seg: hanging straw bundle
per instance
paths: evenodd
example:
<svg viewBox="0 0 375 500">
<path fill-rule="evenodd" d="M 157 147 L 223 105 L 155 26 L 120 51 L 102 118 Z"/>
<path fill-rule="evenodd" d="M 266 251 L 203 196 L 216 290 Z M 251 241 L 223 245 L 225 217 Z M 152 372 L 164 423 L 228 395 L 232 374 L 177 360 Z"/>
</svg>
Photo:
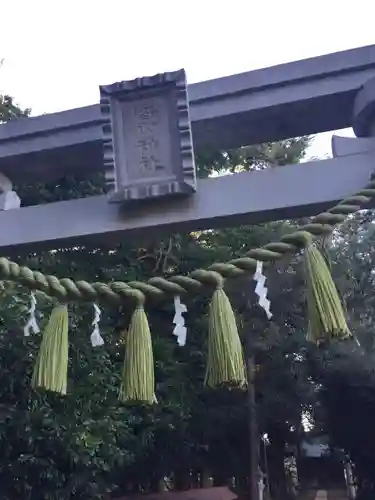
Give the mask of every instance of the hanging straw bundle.
<svg viewBox="0 0 375 500">
<path fill-rule="evenodd" d="M 241 386 L 246 385 L 247 380 L 242 347 L 238 332 L 236 321 L 231 304 L 226 294 L 220 286 L 214 293 L 212 299 L 209 310 L 208 356 L 205 379 L 205 384 L 211 387 L 215 387 L 224 384 L 231 384 Z"/>
<path fill-rule="evenodd" d="M 119 400 L 123 402 L 132 401 L 137 401 L 151 404 L 156 402 L 153 352 L 149 326 L 146 314 L 142 305 L 138 305 L 132 316 L 129 329 L 124 339 L 125 347 L 125 354 L 122 375 L 122 381 L 119 394 Z"/>
<path fill-rule="evenodd" d="M 309 322 L 308 335 L 308 339 L 317 343 L 334 337 L 345 338 L 351 336 L 346 320 L 341 300 L 327 264 L 327 260 L 322 255 L 318 248 L 314 244 L 310 244 L 305 251 L 308 315 Z"/>
<path fill-rule="evenodd" d="M 39 388 L 66 395 L 67 389 L 68 349 L 68 326 L 69 322 L 68 315 L 68 310 L 66 305 L 59 305 L 54 308 L 52 312 L 48 323 L 44 331 L 37 360 L 34 369 L 31 384 L 34 389 Z"/>
</svg>

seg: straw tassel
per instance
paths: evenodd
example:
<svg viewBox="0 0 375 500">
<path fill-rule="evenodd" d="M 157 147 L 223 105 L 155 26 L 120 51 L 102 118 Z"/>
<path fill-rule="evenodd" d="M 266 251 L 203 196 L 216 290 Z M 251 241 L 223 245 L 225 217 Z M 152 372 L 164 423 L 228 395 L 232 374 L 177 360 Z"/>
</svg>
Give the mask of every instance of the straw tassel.
<svg viewBox="0 0 375 500">
<path fill-rule="evenodd" d="M 215 387 L 224 384 L 243 386 L 247 383 L 243 352 L 241 343 L 233 310 L 229 300 L 221 285 L 214 291 L 209 309 L 209 325 L 208 348 L 208 355 L 205 379 L 205 385 Z"/>
<path fill-rule="evenodd" d="M 156 402 L 155 391 L 155 382 L 153 352 L 150 331 L 147 317 L 142 304 L 138 304 L 131 318 L 130 325 L 128 330 L 124 338 L 125 350 L 125 354 L 122 375 L 122 381 L 119 393 L 119 400 L 123 402 L 141 402 L 151 404 Z"/>
<path fill-rule="evenodd" d="M 58 305 L 53 309 L 48 323 L 43 333 L 42 339 L 32 378 L 31 384 L 34 389 L 40 388 L 61 394 L 66 396 L 67 388 L 68 354 L 68 326 L 69 322 L 67 305 Z"/>
<path fill-rule="evenodd" d="M 326 260 L 318 249 L 315 244 L 310 244 L 305 251 L 305 259 L 307 290 L 307 296 L 308 316 L 309 322 L 307 339 L 317 343 L 334 338 L 347 338 L 352 335 L 348 327 L 341 299 L 334 283 Z"/>
</svg>

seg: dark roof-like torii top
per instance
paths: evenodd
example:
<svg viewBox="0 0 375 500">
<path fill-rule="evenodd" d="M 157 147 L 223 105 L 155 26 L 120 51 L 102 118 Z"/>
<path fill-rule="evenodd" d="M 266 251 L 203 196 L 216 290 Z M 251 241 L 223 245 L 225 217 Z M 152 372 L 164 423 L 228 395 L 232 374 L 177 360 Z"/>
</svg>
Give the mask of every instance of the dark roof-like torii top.
<svg viewBox="0 0 375 500">
<path fill-rule="evenodd" d="M 352 125 L 353 102 L 356 94 L 364 83 L 375 76 L 375 45 L 350 50 L 189 85 L 188 89 L 193 136 L 195 148 L 225 149 L 348 127 Z M 76 171 L 99 170 L 103 168 L 101 143 L 102 133 L 102 120 L 99 104 L 86 107 L 14 121 L 0 126 L 0 171 L 15 181 L 22 179 L 40 180 Z"/>
</svg>

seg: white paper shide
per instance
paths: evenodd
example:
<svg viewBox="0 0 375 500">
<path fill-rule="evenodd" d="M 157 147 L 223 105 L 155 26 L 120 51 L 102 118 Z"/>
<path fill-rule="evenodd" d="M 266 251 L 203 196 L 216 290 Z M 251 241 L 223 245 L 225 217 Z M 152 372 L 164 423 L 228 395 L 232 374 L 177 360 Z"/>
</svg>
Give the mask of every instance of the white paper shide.
<svg viewBox="0 0 375 500">
<path fill-rule="evenodd" d="M 255 293 L 259 296 L 258 304 L 263 308 L 269 320 L 272 316 L 272 314 L 270 311 L 270 302 L 267 297 L 267 293 L 268 289 L 265 285 L 266 279 L 265 275 L 263 273 L 263 264 L 261 261 L 257 261 L 256 271 L 253 277 L 257 284 L 256 283 Z"/>
<path fill-rule="evenodd" d="M 37 304 L 35 296 L 32 292 L 31 295 L 30 309 L 28 310 L 29 318 L 25 326 L 24 327 L 24 336 L 26 337 L 30 336 L 30 333 L 36 334 L 40 332 L 40 329 L 37 322 L 35 314 L 36 308 L 36 304 Z"/>
<path fill-rule="evenodd" d="M 101 311 L 97 304 L 93 304 L 95 315 L 94 319 L 92 323 L 92 324 L 94 328 L 90 337 L 92 346 L 95 347 L 101 346 L 104 344 L 104 340 L 101 335 L 100 333 L 99 324 L 101 315 Z"/>
<path fill-rule="evenodd" d="M 185 320 L 183 314 L 187 312 L 187 308 L 186 305 L 181 303 L 179 296 L 175 296 L 174 299 L 175 314 L 174 317 L 173 322 L 175 325 L 173 333 L 177 338 L 177 342 L 179 346 L 185 346 L 186 343 L 187 329 L 185 326 Z"/>
</svg>

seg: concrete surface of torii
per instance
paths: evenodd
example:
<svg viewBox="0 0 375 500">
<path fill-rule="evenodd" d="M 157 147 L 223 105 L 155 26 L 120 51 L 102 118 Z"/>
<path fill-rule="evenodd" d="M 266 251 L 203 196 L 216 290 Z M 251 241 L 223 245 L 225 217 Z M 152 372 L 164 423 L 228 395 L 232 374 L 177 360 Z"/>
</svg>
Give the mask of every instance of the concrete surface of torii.
<svg viewBox="0 0 375 500">
<path fill-rule="evenodd" d="M 196 192 L 174 199 L 147 200 L 134 207 L 109 202 L 106 195 L 30 207 L 18 208 L 17 197 L 11 189 L 11 182 L 52 180 L 73 172 L 88 172 L 104 170 L 103 148 L 105 121 L 99 105 L 14 121 L 0 126 L 0 201 L 2 208 L 0 215 L 0 247 L 4 250 L 18 246 L 25 248 L 43 246 L 52 248 L 62 244 L 83 243 L 89 239 L 111 241 L 121 240 L 128 234 L 149 234 L 153 231 L 193 230 L 254 223 L 313 215 L 363 187 L 375 168 L 375 45 L 304 60 L 208 81 L 188 86 L 191 128 L 195 150 L 205 148 L 219 150 L 272 141 L 353 126 L 357 138 L 333 138 L 333 159 L 305 163 L 196 181 Z"/>
</svg>

